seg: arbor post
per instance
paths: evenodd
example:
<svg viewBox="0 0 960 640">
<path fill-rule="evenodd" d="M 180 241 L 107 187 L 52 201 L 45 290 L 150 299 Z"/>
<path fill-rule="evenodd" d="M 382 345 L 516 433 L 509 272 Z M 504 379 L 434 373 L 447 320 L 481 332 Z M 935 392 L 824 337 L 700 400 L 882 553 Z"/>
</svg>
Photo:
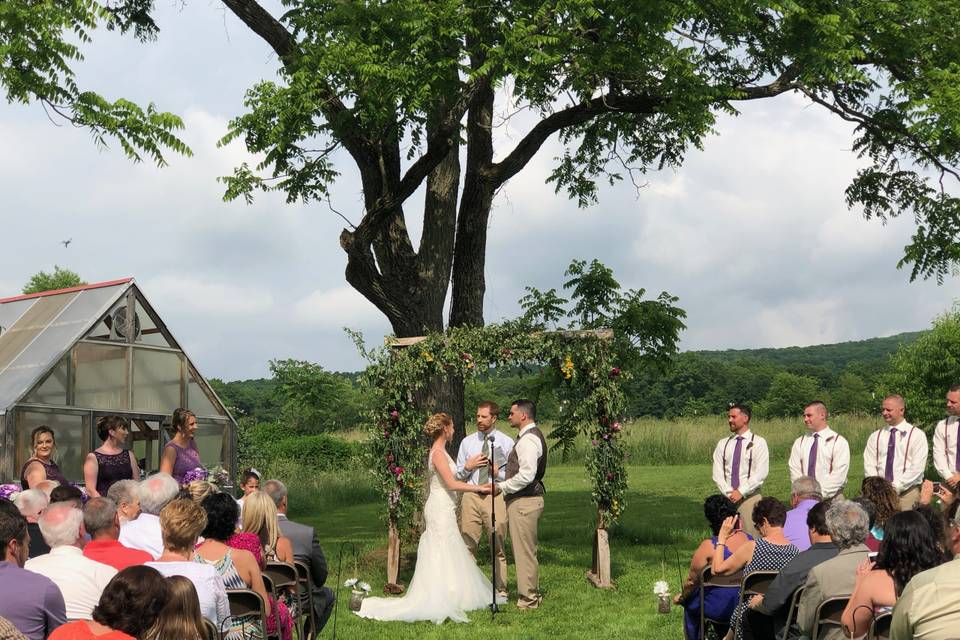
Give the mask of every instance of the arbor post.
<svg viewBox="0 0 960 640">
<path fill-rule="evenodd" d="M 391 521 L 389 524 L 388 536 L 387 559 L 387 583 L 384 588 L 385 592 L 396 594 L 402 592 L 403 588 L 399 585 L 400 537 L 395 523 Z"/>
<path fill-rule="evenodd" d="M 598 525 L 596 529 L 593 544 L 593 551 L 592 568 L 587 574 L 587 578 L 598 588 L 602 588 L 609 589 L 615 586 L 611 580 L 610 561 L 610 550 L 607 529 L 602 526 L 602 519 L 598 512 Z"/>
</svg>

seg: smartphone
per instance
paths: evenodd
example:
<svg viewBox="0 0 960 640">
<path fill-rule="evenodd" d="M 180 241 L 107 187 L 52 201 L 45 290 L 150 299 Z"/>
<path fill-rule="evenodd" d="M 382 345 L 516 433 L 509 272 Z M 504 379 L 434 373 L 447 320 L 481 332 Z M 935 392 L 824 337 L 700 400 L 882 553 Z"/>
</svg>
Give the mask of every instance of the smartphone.
<svg viewBox="0 0 960 640">
<path fill-rule="evenodd" d="M 942 486 L 940 482 L 934 482 L 933 485 L 933 493 L 936 494 L 940 492 Z"/>
<path fill-rule="evenodd" d="M 734 525 L 734 530 L 738 530 L 742 529 L 742 519 L 740 515 L 736 515 L 738 516 L 735 516 Z"/>
</svg>

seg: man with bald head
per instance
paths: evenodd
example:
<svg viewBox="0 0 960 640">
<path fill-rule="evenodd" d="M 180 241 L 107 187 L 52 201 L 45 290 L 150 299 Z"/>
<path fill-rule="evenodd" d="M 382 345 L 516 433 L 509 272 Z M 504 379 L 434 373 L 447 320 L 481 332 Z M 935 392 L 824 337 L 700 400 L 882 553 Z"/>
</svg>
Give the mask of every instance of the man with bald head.
<svg viewBox="0 0 960 640">
<path fill-rule="evenodd" d="M 938 473 L 944 481 L 956 490 L 960 485 L 960 385 L 953 385 L 946 394 L 946 409 L 947 417 L 936 424 L 933 440 L 933 462 Z"/>
<path fill-rule="evenodd" d="M 884 478 L 890 482 L 899 495 L 901 510 L 911 510 L 919 499 L 920 489 L 927 460 L 928 444 L 924 432 L 904 420 L 905 406 L 903 398 L 898 395 L 889 395 L 883 399 L 881 414 L 886 425 L 874 432 L 868 437 L 864 453 L 864 469 L 865 477 L 875 476 Z"/>
<path fill-rule="evenodd" d="M 846 483 L 850 457 L 848 441 L 841 435 L 831 429 L 827 422 L 828 412 L 824 402 L 817 400 L 810 403 L 805 407 L 803 416 L 808 432 L 794 441 L 788 463 L 791 483 L 804 475 L 819 481 L 824 501 L 831 499 L 841 492 Z"/>
</svg>

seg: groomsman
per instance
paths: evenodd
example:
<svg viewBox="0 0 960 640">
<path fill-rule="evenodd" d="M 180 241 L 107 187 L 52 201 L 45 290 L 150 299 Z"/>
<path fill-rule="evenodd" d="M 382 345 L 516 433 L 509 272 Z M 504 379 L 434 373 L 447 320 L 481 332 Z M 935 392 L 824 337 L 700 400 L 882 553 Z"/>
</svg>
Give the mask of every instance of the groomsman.
<svg viewBox="0 0 960 640">
<path fill-rule="evenodd" d="M 824 500 L 831 499 L 841 492 L 846 482 L 850 459 L 849 444 L 845 438 L 831 429 L 827 423 L 828 412 L 825 404 L 821 401 L 813 401 L 804 408 L 804 420 L 809 433 L 795 439 L 788 462 L 791 482 L 802 476 L 812 477 L 820 483 Z"/>
<path fill-rule="evenodd" d="M 498 447 L 505 458 L 514 449 L 514 441 L 495 427 L 500 408 L 495 402 L 485 401 L 478 405 L 476 415 L 477 432 L 462 439 L 457 459 L 457 479 L 472 484 L 488 484 L 490 480 L 488 462 Z M 489 537 L 491 530 L 491 496 L 470 492 L 463 492 L 460 507 L 460 530 L 465 543 L 472 553 L 476 554 L 480 537 L 485 530 Z M 495 575 L 495 583 L 498 594 L 507 597 L 507 566 L 504 548 L 507 529 L 507 512 L 503 494 L 493 498 L 496 520 L 497 561 Z M 505 471 L 502 466 L 497 473 L 497 480 L 505 480 Z M 494 459 L 496 464 L 506 462 Z M 493 450 L 489 438 L 493 438 Z"/>
<path fill-rule="evenodd" d="M 933 442 L 933 460 L 935 468 L 943 480 L 952 487 L 957 488 L 960 480 L 960 384 L 950 387 L 946 395 L 946 407 L 947 417 L 936 425 Z"/>
<path fill-rule="evenodd" d="M 495 492 L 503 491 L 507 507 L 508 525 L 516 568 L 518 593 L 517 606 L 522 609 L 533 609 L 538 607 L 542 599 L 539 590 L 539 566 L 537 557 L 538 523 L 544 507 L 544 488 L 542 480 L 547 467 L 547 446 L 543 435 L 535 424 L 536 412 L 534 402 L 522 399 L 512 403 L 508 419 L 511 426 L 520 430 L 513 450 L 508 457 L 505 473 L 506 479 L 495 486 Z"/>
<path fill-rule="evenodd" d="M 869 436 L 864 452 L 864 471 L 866 477 L 877 476 L 889 480 L 900 497 L 901 510 L 909 510 L 914 507 L 919 498 L 928 452 L 928 445 L 924 432 L 904 420 L 905 404 L 903 398 L 898 395 L 889 395 L 882 402 L 882 416 L 887 425 Z"/>
<path fill-rule="evenodd" d="M 748 406 L 740 404 L 733 404 L 728 411 L 728 424 L 731 435 L 718 441 L 713 454 L 713 479 L 719 491 L 736 504 L 740 515 L 742 528 L 754 538 L 759 535 L 753 524 L 752 515 L 753 506 L 762 498 L 760 491 L 763 483 L 769 472 L 769 455 L 767 443 L 764 438 L 753 433 L 749 427 L 752 412 Z"/>
</svg>

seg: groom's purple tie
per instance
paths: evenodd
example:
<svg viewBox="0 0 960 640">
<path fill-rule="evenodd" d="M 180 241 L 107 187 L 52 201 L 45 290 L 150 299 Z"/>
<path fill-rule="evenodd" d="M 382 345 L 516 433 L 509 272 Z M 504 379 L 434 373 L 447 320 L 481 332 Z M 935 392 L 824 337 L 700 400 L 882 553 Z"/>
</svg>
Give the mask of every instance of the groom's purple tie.
<svg viewBox="0 0 960 640">
<path fill-rule="evenodd" d="M 958 420 L 957 425 L 957 436 L 956 447 L 955 466 L 955 470 L 960 471 L 960 420 Z"/>
<path fill-rule="evenodd" d="M 731 469 L 731 485 L 734 490 L 738 490 L 740 483 L 740 466 L 742 450 L 742 446 L 743 436 L 737 436 L 735 449 L 734 451 Z"/>
<path fill-rule="evenodd" d="M 814 442 L 809 452 L 807 471 L 807 475 L 812 478 L 816 478 L 816 467 L 819 439 L 819 433 L 814 433 Z"/>
<path fill-rule="evenodd" d="M 894 461 L 896 449 L 896 441 L 897 429 L 891 429 L 889 434 L 886 459 L 885 472 L 885 479 L 892 482 L 894 473 Z"/>
</svg>

